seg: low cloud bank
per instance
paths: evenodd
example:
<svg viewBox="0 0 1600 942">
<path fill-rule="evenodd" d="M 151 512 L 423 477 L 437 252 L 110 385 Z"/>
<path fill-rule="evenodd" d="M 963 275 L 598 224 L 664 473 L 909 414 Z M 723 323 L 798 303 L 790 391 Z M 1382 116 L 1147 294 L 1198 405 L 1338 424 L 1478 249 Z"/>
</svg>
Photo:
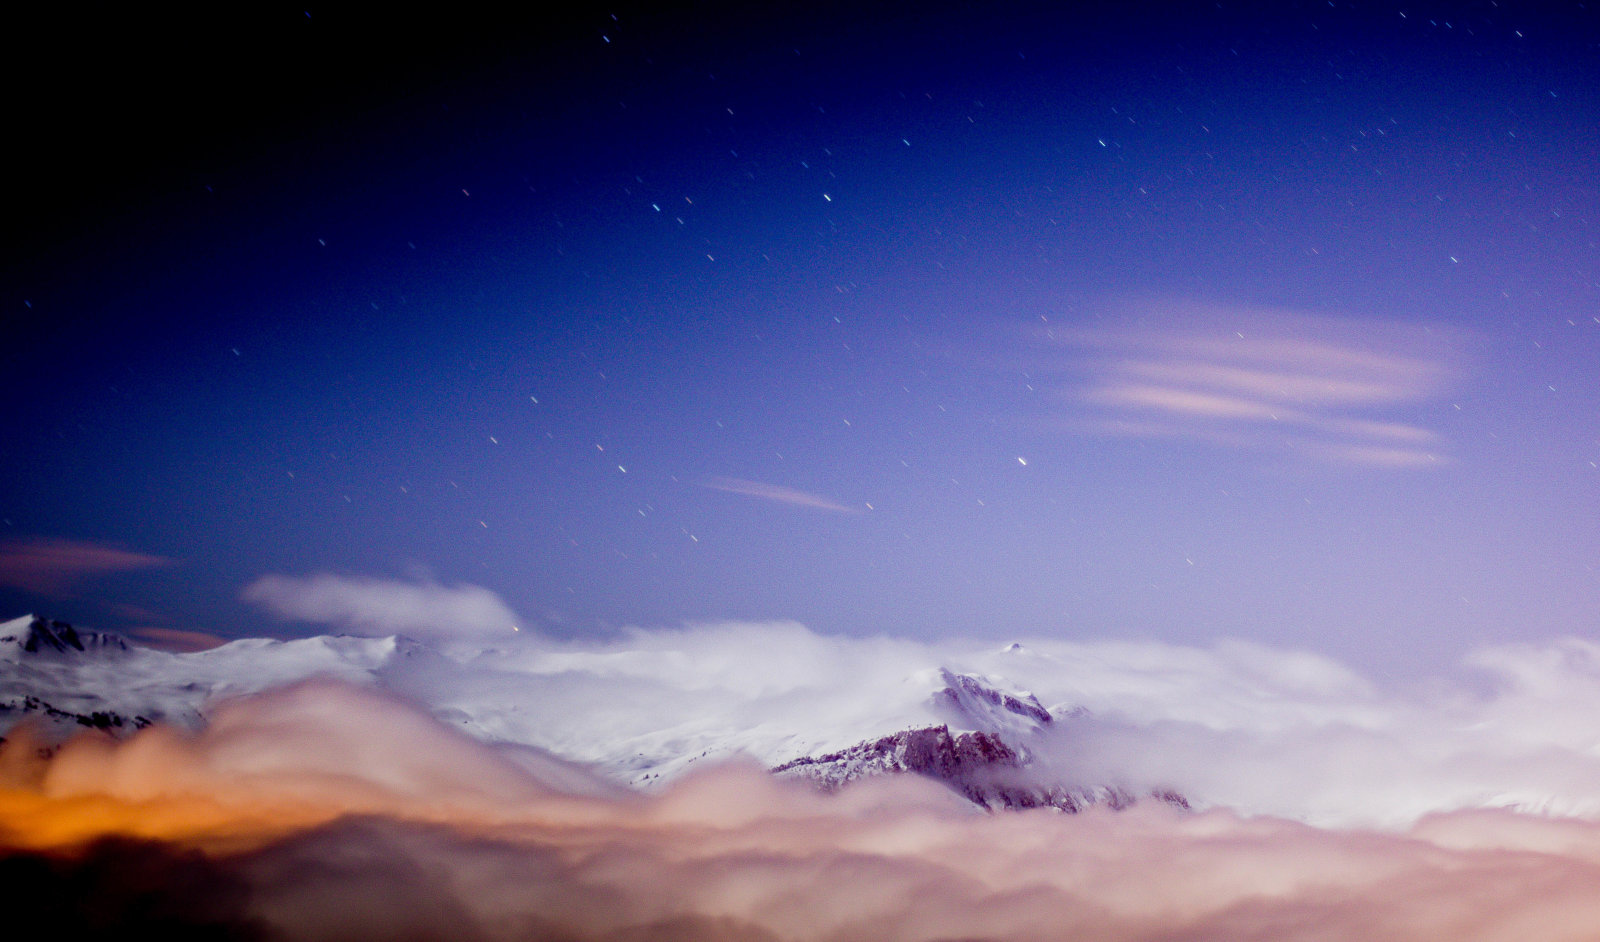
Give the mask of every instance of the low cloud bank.
<svg viewBox="0 0 1600 942">
<path fill-rule="evenodd" d="M 125 743 L 79 739 L 50 760 L 6 755 L 0 789 L 0 869 L 9 888 L 74 926 L 92 917 L 103 930 L 163 917 L 167 926 L 201 926 L 235 938 L 684 939 L 1123 939 L 1589 939 L 1600 922 L 1600 824 L 1488 810 L 1428 816 L 1404 832 L 1333 830 L 1221 811 L 1187 814 L 1151 803 L 1124 812 L 975 814 L 935 786 L 908 778 L 871 782 L 825 797 L 739 764 L 705 769 L 652 796 L 616 795 L 567 766 L 559 774 L 463 736 L 369 690 L 324 681 L 232 702 L 198 736 L 151 728 Z"/>
<path fill-rule="evenodd" d="M 1600 644 L 1573 638 L 1477 649 L 1455 671 L 1402 687 L 1376 684 L 1336 661 L 1308 652 L 1233 641 L 1198 647 L 1156 643 L 1025 640 L 1018 645 L 819 635 L 796 623 L 721 623 L 666 630 L 631 630 L 605 640 L 562 641 L 528 632 L 436 633 L 422 646 L 372 638 L 248 639 L 189 654 L 136 649 L 110 663 L 99 657 L 31 659 L 0 680 L 0 733 L 29 714 L 25 697 L 80 715 L 103 712 L 199 725 L 214 714 L 210 698 L 260 691 L 317 676 L 332 676 L 401 696 L 453 728 L 486 743 L 532 747 L 600 769 L 611 781 L 653 790 L 716 760 L 741 756 L 764 767 L 837 751 L 907 729 L 941 724 L 996 733 L 1032 757 L 1033 784 L 1142 794 L 1174 789 L 1197 807 L 1286 818 L 1320 826 L 1404 829 L 1430 813 L 1487 807 L 1600 819 Z M 953 674 L 1049 710 L 1049 723 L 974 702 L 982 715 L 966 714 L 943 693 Z M 398 613 L 392 622 L 431 625 L 427 611 Z"/>
<path fill-rule="evenodd" d="M 1174 788 L 1197 805 L 1291 818 L 1320 825 L 1403 828 L 1432 811 L 1506 806 L 1545 813 L 1600 816 L 1600 752 L 1600 645 L 1576 639 L 1479 649 L 1456 672 L 1405 688 L 1384 688 L 1324 655 L 1234 641 L 1201 648 L 1158 643 L 1027 640 L 1017 646 L 824 636 L 792 623 L 726 623 L 671 630 L 637 630 L 610 641 L 449 647 L 450 657 L 394 663 L 382 681 L 484 739 L 527 743 L 598 765 L 635 784 L 652 784 L 692 768 L 702 753 L 743 752 L 768 765 L 839 749 L 910 727 L 960 721 L 937 708 L 942 668 L 971 675 L 1000 690 L 1034 694 L 1056 719 L 1047 728 L 1012 743 L 1028 750 L 1052 781 L 1074 786 L 1119 786 L 1134 794 Z"/>
<path fill-rule="evenodd" d="M 351 577 L 324 573 L 301 577 L 267 574 L 243 589 L 242 599 L 262 606 L 284 619 L 330 625 L 344 632 L 367 636 L 406 635 L 420 640 L 467 637 L 489 638 L 511 634 L 518 629 L 518 618 L 500 597 L 484 587 L 469 585 L 449 586 L 433 582 Z"/>
</svg>

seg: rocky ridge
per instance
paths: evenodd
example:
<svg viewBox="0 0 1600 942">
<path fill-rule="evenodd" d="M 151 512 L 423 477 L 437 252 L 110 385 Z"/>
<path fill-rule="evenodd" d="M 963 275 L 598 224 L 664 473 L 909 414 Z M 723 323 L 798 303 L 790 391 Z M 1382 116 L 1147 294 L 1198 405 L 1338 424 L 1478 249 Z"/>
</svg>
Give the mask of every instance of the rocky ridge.
<svg viewBox="0 0 1600 942">
<path fill-rule="evenodd" d="M 1036 767 L 1026 746 L 1008 744 L 1005 735 L 1020 741 L 1047 731 L 1056 719 L 1032 694 L 1006 692 L 976 677 L 941 668 L 940 674 L 946 685 L 930 698 L 936 711 L 991 728 L 952 732 L 948 724 L 903 730 L 840 750 L 796 759 L 775 766 L 772 771 L 781 777 L 808 781 L 829 792 L 863 778 L 887 774 L 916 774 L 939 782 L 980 807 L 990 811 L 1047 808 L 1074 814 L 1097 804 L 1121 810 L 1141 797 L 1117 786 L 1074 787 L 1051 781 Z M 1145 796 L 1188 810 L 1190 804 L 1179 792 L 1158 789 Z"/>
<path fill-rule="evenodd" d="M 55 653 L 59 654 L 126 651 L 130 646 L 121 636 L 105 632 L 79 631 L 66 622 L 36 617 L 11 621 L 0 627 L 0 656 L 26 654 Z"/>
</svg>

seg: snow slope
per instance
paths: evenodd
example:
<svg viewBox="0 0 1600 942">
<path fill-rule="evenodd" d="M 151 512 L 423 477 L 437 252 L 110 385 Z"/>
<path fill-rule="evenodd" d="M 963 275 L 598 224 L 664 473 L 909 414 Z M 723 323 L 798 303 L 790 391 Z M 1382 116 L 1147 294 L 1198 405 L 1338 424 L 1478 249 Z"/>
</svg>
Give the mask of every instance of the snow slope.
<svg viewBox="0 0 1600 942">
<path fill-rule="evenodd" d="M 321 637 L 294 641 L 245 639 L 206 651 L 178 654 L 143 647 L 111 634 L 84 631 L 29 615 L 0 624 L 0 734 L 30 715 L 58 730 L 100 724 L 81 720 L 98 714 L 119 719 L 109 724 L 118 728 L 165 722 L 192 728 L 202 725 L 208 704 L 227 697 L 256 692 L 317 675 L 366 684 L 375 683 L 374 671 L 408 644 L 396 638 Z"/>
</svg>

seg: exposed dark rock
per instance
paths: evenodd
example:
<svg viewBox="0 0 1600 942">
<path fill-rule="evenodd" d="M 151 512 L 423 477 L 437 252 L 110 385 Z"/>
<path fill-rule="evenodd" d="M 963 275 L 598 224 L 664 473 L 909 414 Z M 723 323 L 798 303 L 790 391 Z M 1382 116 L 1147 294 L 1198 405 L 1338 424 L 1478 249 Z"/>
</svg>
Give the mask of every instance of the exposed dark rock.
<svg viewBox="0 0 1600 942">
<path fill-rule="evenodd" d="M 829 792 L 870 775 L 911 773 L 937 780 L 980 807 L 991 810 L 1052 807 L 1071 814 L 1101 803 L 1118 810 L 1134 803 L 1139 797 L 1119 787 L 1074 788 L 1037 781 L 1032 772 L 1028 755 L 1013 748 L 997 736 L 979 731 L 953 735 L 944 725 L 906 730 L 833 753 L 793 760 L 772 769 L 778 775 L 809 780 Z M 1176 792 L 1163 790 L 1151 793 L 1151 797 L 1187 810 L 1189 802 Z"/>
<path fill-rule="evenodd" d="M 126 717 L 114 711 L 93 711 L 87 714 L 61 709 L 35 696 L 25 696 L 20 703 L 14 702 L 0 705 L 0 710 L 20 710 L 23 714 L 36 713 L 51 719 L 109 732 L 139 730 L 151 725 L 153 720 L 140 715 Z"/>
<path fill-rule="evenodd" d="M 10 642 L 18 645 L 22 651 L 32 654 L 47 653 L 64 653 L 98 651 L 128 651 L 128 643 L 120 636 L 106 632 L 88 631 L 78 631 L 70 623 L 34 617 L 23 632 L 0 637 L 0 642 Z"/>
<path fill-rule="evenodd" d="M 934 695 L 937 702 L 947 707 L 963 710 L 962 697 L 969 697 L 1044 726 L 1050 725 L 1053 721 L 1052 716 L 1032 694 L 1021 697 L 990 687 L 972 676 L 957 673 L 941 668 L 941 674 L 946 686 Z"/>
</svg>

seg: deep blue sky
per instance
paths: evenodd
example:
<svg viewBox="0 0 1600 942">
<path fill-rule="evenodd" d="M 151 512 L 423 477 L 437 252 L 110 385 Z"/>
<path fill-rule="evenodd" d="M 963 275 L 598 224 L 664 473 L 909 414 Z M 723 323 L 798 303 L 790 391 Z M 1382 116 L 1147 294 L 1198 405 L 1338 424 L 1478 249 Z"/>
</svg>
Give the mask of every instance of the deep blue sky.
<svg viewBox="0 0 1600 942">
<path fill-rule="evenodd" d="M 161 626 L 235 636 L 295 630 L 238 597 L 259 576 L 331 574 L 483 585 L 543 630 L 568 635 L 687 620 L 795 618 L 825 632 L 1120 637 L 1203 642 L 1226 635 L 1303 646 L 1403 672 L 1485 640 L 1593 633 L 1600 604 L 1600 173 L 1600 19 L 1577 4 L 1323 4 L 1124 4 L 1090 14 L 1067 6 L 809 5 L 771 10 L 594 8 L 506 22 L 439 11 L 407 21 L 306 10 L 84 17 L 33 13 L 7 66 L 9 87 L 28 89 L 12 134 L 24 157 L 6 204 L 4 452 L 0 506 L 7 555 L 0 607 L 126 630 Z"/>
</svg>

